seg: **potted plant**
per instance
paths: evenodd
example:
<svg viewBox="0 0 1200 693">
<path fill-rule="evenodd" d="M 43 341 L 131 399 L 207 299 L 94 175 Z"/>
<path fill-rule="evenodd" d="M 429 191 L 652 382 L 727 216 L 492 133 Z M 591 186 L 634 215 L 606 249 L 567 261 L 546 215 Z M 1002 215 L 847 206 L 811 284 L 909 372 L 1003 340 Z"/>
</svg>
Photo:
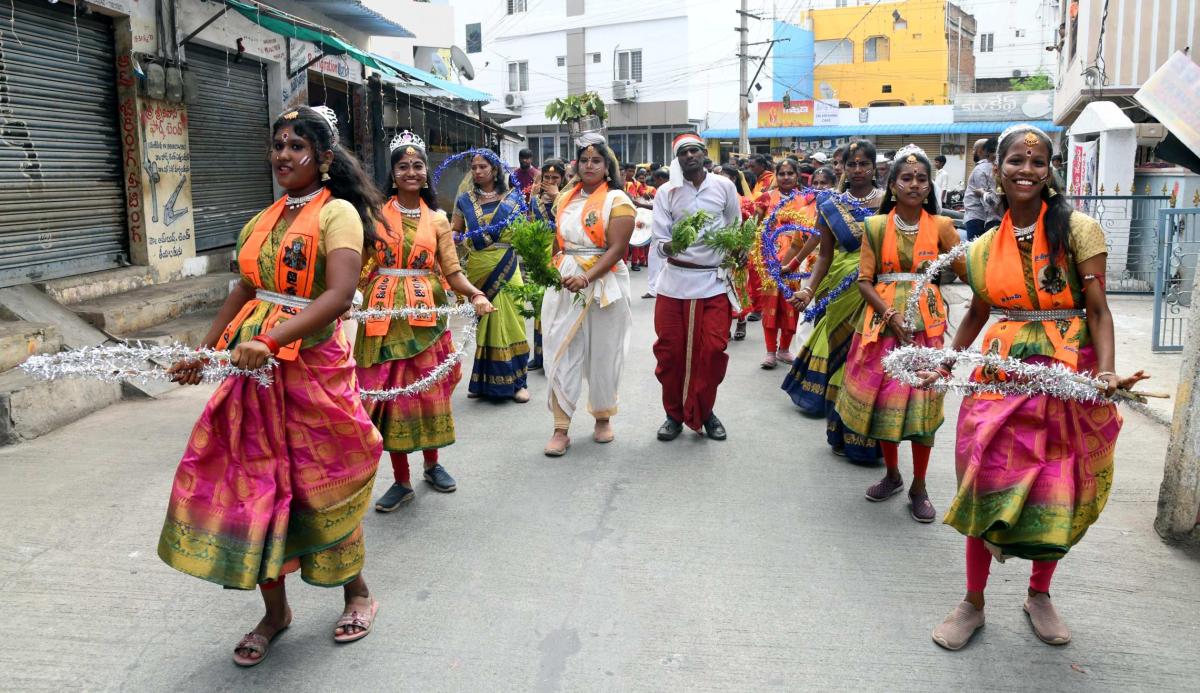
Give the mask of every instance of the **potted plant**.
<svg viewBox="0 0 1200 693">
<path fill-rule="evenodd" d="M 546 117 L 561 122 L 568 123 L 572 135 L 602 130 L 607 117 L 607 111 L 604 103 L 597 92 L 585 92 L 577 95 L 571 95 L 556 99 L 547 105 L 545 112 Z"/>
</svg>

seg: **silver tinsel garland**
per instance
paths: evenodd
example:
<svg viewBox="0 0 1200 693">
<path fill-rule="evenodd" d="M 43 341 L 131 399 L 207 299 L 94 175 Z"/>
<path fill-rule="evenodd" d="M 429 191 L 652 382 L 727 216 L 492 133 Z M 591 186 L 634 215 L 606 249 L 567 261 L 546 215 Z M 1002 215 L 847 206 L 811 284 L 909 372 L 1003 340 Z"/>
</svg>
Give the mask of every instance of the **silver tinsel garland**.
<svg viewBox="0 0 1200 693">
<path fill-rule="evenodd" d="M 882 359 L 882 365 L 890 376 L 901 382 L 914 387 L 921 383 L 918 371 L 933 371 L 952 362 L 1001 370 L 1005 373 L 1006 381 L 968 382 L 940 379 L 929 386 L 931 390 L 942 392 L 952 391 L 967 395 L 986 393 L 1002 395 L 1050 396 L 1062 400 L 1090 403 L 1117 402 L 1133 405 L 1144 405 L 1144 402 L 1126 397 L 1107 398 L 1103 394 L 1104 382 L 1073 370 L 1059 362 L 1049 365 L 1032 363 L 971 350 L 959 351 L 910 345 L 894 349 Z"/>
<path fill-rule="evenodd" d="M 470 304 L 462 304 L 460 305 L 445 305 L 428 308 L 411 307 L 405 306 L 392 309 L 364 309 L 351 311 L 348 317 L 353 320 L 364 321 L 374 318 L 389 317 L 406 319 L 412 317 L 426 318 L 431 316 L 444 317 L 458 317 L 470 319 L 475 319 L 475 308 Z"/>
<path fill-rule="evenodd" d="M 453 352 L 421 378 L 406 386 L 384 390 L 360 390 L 360 397 L 365 400 L 389 401 L 402 397 L 411 397 L 427 391 L 450 374 L 452 370 L 466 355 L 466 348 L 475 338 L 478 322 L 474 317 L 473 307 L 470 313 L 472 319 L 465 324 L 461 331 L 462 338 L 459 344 L 455 345 Z"/>
<path fill-rule="evenodd" d="M 100 346 L 91 346 L 55 354 L 33 355 L 19 366 L 25 373 L 40 379 L 49 380 L 74 377 L 96 379 L 108 382 L 119 382 L 125 380 L 149 381 L 153 380 L 170 381 L 172 376 L 166 371 L 170 365 L 185 359 L 198 359 L 205 362 L 200 371 L 201 379 L 212 383 L 230 376 L 244 376 L 256 380 L 261 387 L 271 385 L 275 359 L 270 359 L 262 368 L 251 371 L 236 368 L 230 364 L 230 352 L 210 349 L 197 349 L 180 344 L 157 346 L 137 344 L 115 344 Z"/>
<path fill-rule="evenodd" d="M 924 288 L 931 283 L 946 269 L 954 262 L 966 256 L 973 241 L 964 241 L 930 263 L 919 282 L 915 282 L 906 302 L 904 318 L 906 327 L 911 330 L 915 324 L 919 311 L 919 304 Z"/>
</svg>

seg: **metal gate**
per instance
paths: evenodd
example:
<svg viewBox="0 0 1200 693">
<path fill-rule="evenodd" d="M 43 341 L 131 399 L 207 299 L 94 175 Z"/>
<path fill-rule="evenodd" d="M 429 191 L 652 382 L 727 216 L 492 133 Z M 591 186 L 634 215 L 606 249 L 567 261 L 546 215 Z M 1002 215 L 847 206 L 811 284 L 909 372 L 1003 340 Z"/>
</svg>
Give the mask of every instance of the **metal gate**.
<svg viewBox="0 0 1200 693">
<path fill-rule="evenodd" d="M 1160 240 L 1160 213 L 1171 204 L 1170 196 L 1144 195 L 1135 196 L 1109 195 L 1076 195 L 1069 198 L 1076 209 L 1096 219 L 1103 229 L 1108 250 L 1107 263 L 1107 293 L 1149 293 L 1154 290 L 1156 273 L 1161 266 L 1162 250 Z"/>
<path fill-rule="evenodd" d="M 930 160 L 941 153 L 941 135 L 876 135 L 875 140 L 875 146 L 878 154 L 882 154 L 886 151 L 897 150 L 907 144 L 914 144 L 923 149 Z"/>
<path fill-rule="evenodd" d="M 1154 312 L 1154 329 L 1152 337 L 1152 350 L 1158 352 L 1182 351 L 1187 332 L 1187 315 L 1190 309 L 1200 247 L 1200 208 L 1183 209 L 1163 209 L 1158 212 L 1162 262 L 1156 274 Z"/>
<path fill-rule="evenodd" d="M 75 5 L 16 0 L 0 27 L 0 287 L 120 266 L 127 255 L 127 232 L 119 132 L 113 35 L 110 20 L 96 13 L 77 15 Z"/>
<path fill-rule="evenodd" d="M 267 159 L 270 136 L 270 118 L 266 95 L 266 73 L 262 64 L 245 58 L 237 63 L 224 52 L 189 44 L 186 51 L 188 69 L 196 78 L 199 98 L 188 109 L 188 134 L 191 157 L 192 193 L 197 251 L 234 245 L 239 232 L 253 215 L 270 205 L 274 196 L 271 171 Z"/>
</svg>

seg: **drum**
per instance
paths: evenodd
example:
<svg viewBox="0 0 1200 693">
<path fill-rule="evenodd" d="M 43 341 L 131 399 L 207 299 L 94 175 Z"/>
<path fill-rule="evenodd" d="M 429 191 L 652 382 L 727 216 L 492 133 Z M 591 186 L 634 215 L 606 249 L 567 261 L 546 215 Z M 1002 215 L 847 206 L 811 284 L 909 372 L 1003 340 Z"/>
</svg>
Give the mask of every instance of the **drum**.
<svg viewBox="0 0 1200 693">
<path fill-rule="evenodd" d="M 630 245 L 636 247 L 643 247 L 650 243 L 652 232 L 652 210 L 639 208 L 636 213 L 634 228 L 630 241 Z"/>
</svg>

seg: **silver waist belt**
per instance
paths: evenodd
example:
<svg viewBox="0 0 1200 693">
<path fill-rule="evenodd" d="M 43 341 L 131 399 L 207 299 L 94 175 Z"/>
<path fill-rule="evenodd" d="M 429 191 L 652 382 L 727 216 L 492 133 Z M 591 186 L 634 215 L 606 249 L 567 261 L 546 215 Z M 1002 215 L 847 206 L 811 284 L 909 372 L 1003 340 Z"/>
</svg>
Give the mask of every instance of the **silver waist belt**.
<svg viewBox="0 0 1200 693">
<path fill-rule="evenodd" d="M 379 268 L 378 273 L 385 276 L 402 277 L 421 277 L 430 275 L 431 271 L 427 269 L 410 269 L 388 268 Z"/>
<path fill-rule="evenodd" d="M 875 281 L 878 283 L 913 282 L 923 281 L 925 275 L 917 273 L 885 273 L 877 276 Z"/>
<path fill-rule="evenodd" d="M 1081 309 L 1033 310 L 996 309 L 992 312 L 1001 315 L 1003 320 L 1011 321 L 1032 322 L 1067 320 L 1086 317 L 1086 311 Z"/>
<path fill-rule="evenodd" d="M 564 250 L 564 254 L 572 256 L 601 256 L 607 252 L 607 248 L 586 247 L 588 248 L 581 247 L 579 248 L 569 248 Z"/>
<path fill-rule="evenodd" d="M 255 297 L 256 299 L 300 310 L 312 303 L 312 299 L 274 292 L 262 289 L 257 289 Z"/>
<path fill-rule="evenodd" d="M 482 249 L 482 250 L 499 249 L 508 249 L 512 248 L 512 245 L 507 243 L 494 243 Z"/>
</svg>

